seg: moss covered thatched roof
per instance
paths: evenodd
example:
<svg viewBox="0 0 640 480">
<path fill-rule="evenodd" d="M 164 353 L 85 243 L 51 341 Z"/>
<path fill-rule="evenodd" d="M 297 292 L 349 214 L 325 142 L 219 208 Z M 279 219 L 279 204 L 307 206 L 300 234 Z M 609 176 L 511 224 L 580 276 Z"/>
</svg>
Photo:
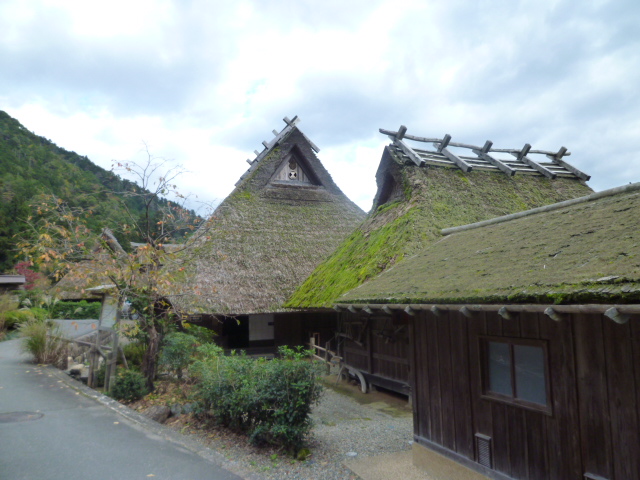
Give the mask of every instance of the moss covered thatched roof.
<svg viewBox="0 0 640 480">
<path fill-rule="evenodd" d="M 386 146 L 376 177 L 378 189 L 372 210 L 367 218 L 309 277 L 295 292 L 285 305 L 291 308 L 307 308 L 330 307 L 343 294 L 441 238 L 441 229 L 470 223 L 586 195 L 593 191 L 577 178 L 559 178 L 552 180 L 541 176 L 520 174 L 510 177 L 498 171 L 474 170 L 465 174 L 460 169 L 428 165 L 419 167 L 403 158 L 394 146 Z"/>
<path fill-rule="evenodd" d="M 263 152 L 237 184 L 236 188 L 217 208 L 211 220 L 211 230 L 199 248 L 196 263 L 190 268 L 189 283 L 200 295 L 185 297 L 180 305 L 183 310 L 192 313 L 246 314 L 281 310 L 283 302 L 323 259 L 327 257 L 364 218 L 364 212 L 348 199 L 333 181 L 314 153 L 315 146 L 294 126 Z"/>
<path fill-rule="evenodd" d="M 585 200 L 525 216 L 458 232 L 444 238 L 374 279 L 349 292 L 339 300 L 343 303 L 491 303 L 497 302 L 524 303 L 637 303 L 640 299 L 640 183 L 588 196 Z"/>
</svg>

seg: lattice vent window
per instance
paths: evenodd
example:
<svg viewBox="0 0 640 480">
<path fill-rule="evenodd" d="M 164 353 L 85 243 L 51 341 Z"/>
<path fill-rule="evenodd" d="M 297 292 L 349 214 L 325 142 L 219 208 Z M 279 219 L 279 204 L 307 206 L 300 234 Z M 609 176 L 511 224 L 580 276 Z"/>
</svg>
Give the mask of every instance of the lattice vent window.
<svg viewBox="0 0 640 480">
<path fill-rule="evenodd" d="M 476 457 L 479 464 L 488 468 L 493 468 L 492 462 L 491 441 L 491 437 L 481 434 L 477 433 L 475 436 L 476 450 Z"/>
</svg>

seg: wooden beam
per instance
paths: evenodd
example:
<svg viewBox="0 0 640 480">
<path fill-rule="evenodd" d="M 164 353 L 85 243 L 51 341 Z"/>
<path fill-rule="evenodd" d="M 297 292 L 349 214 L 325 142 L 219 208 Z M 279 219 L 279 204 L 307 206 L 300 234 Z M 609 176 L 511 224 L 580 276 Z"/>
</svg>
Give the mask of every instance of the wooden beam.
<svg viewBox="0 0 640 480">
<path fill-rule="evenodd" d="M 465 306 L 464 306 L 459 310 L 462 315 L 468 318 L 473 318 L 473 312 L 470 310 Z"/>
<path fill-rule="evenodd" d="M 510 167 L 501 161 L 488 154 L 493 144 L 489 139 L 481 149 L 472 149 L 473 153 L 474 153 L 480 158 L 490 163 L 498 168 L 506 174 L 510 176 L 514 176 L 516 174 L 516 170 Z"/>
<path fill-rule="evenodd" d="M 372 315 L 374 313 L 372 309 L 368 306 L 366 306 L 361 310 L 364 312 L 370 315 Z"/>
<path fill-rule="evenodd" d="M 443 148 L 441 153 L 455 164 L 462 170 L 465 172 L 471 172 L 473 168 L 472 166 L 447 149 L 448 148 Z"/>
<path fill-rule="evenodd" d="M 516 153 L 509 152 L 514 156 L 521 162 L 526 164 L 546 177 L 552 179 L 554 179 L 558 176 L 553 172 L 527 157 L 527 155 L 531 149 L 531 145 L 526 143 L 522 150 Z"/>
<path fill-rule="evenodd" d="M 504 304 L 438 304 L 426 303 L 424 304 L 369 304 L 370 308 L 383 308 L 385 306 L 391 310 L 403 310 L 408 307 L 415 311 L 422 310 L 430 310 L 434 306 L 443 310 L 450 310 L 459 311 L 463 306 L 474 312 L 496 312 L 502 308 L 506 308 L 513 313 L 525 312 L 530 313 L 542 313 L 551 306 L 555 312 L 573 314 L 573 313 L 602 314 L 613 307 L 620 313 L 628 315 L 640 315 L 640 304 L 581 304 L 571 305 L 517 304 L 510 304 L 505 307 Z M 345 308 L 352 304 L 337 304 L 338 307 Z"/>
<path fill-rule="evenodd" d="M 433 305 L 430 310 L 436 316 L 442 316 L 444 313 L 444 311 L 439 308 L 435 305 Z"/>
<path fill-rule="evenodd" d="M 347 307 L 347 310 L 352 313 L 357 313 L 357 312 L 356 308 L 352 305 L 351 305 Z"/>
<path fill-rule="evenodd" d="M 557 322 L 562 322 L 560 321 L 566 320 L 566 316 L 562 314 L 557 312 L 554 308 L 550 307 L 549 307 L 544 310 L 544 314 L 551 318 L 553 320 Z"/>
<path fill-rule="evenodd" d="M 451 140 L 451 135 L 447 134 L 446 133 L 444 137 L 439 143 L 438 141 L 439 145 L 436 146 L 438 150 L 438 152 L 443 152 L 443 151 L 448 145 Z"/>
<path fill-rule="evenodd" d="M 615 307 L 608 308 L 603 314 L 615 322 L 619 324 L 624 324 L 628 322 L 630 318 L 629 316 L 622 313 Z"/>
<path fill-rule="evenodd" d="M 406 313 L 411 316 L 415 316 L 416 312 L 413 310 L 411 306 L 406 306 L 405 310 L 404 308 L 405 313 Z"/>
<path fill-rule="evenodd" d="M 382 311 L 387 314 L 392 314 L 392 310 L 386 305 L 385 304 L 382 308 Z"/>
<path fill-rule="evenodd" d="M 586 174 L 563 160 L 562 161 L 562 157 L 568 155 L 566 147 L 563 146 L 555 155 L 547 154 L 545 155 L 549 158 L 555 163 L 569 171 L 582 180 L 587 181 L 591 179 L 590 175 Z"/>
<path fill-rule="evenodd" d="M 497 313 L 504 319 L 507 320 L 511 320 L 515 319 L 515 317 L 512 312 L 508 311 L 506 306 L 504 306 L 499 309 Z"/>
<path fill-rule="evenodd" d="M 522 150 L 521 149 L 516 158 L 520 161 L 528 154 L 531 149 L 531 145 L 527 143 L 528 144 L 525 144 Z"/>
<path fill-rule="evenodd" d="M 291 121 L 286 115 L 283 119 L 283 120 L 288 126 L 293 127 L 300 121 L 299 117 L 296 115 Z"/>
<path fill-rule="evenodd" d="M 275 135 L 273 136 L 277 136 L 279 133 L 278 131 L 274 129 L 273 131 L 272 129 L 272 133 Z"/>
<path fill-rule="evenodd" d="M 407 127 L 403 125 L 401 125 L 398 131 L 395 136 L 396 139 L 398 140 L 402 140 L 406 133 L 407 129 Z"/>
<path fill-rule="evenodd" d="M 398 140 L 394 138 L 394 144 L 398 146 L 417 166 L 422 166 L 425 162 L 412 148 L 405 144 L 402 140 Z"/>
</svg>

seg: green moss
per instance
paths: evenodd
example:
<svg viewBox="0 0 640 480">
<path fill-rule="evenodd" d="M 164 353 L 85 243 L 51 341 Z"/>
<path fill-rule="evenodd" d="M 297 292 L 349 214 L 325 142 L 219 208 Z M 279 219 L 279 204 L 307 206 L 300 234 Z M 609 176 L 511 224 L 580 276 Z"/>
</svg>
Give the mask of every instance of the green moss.
<svg viewBox="0 0 640 480">
<path fill-rule="evenodd" d="M 296 291 L 284 306 L 292 308 L 330 307 L 340 296 L 403 259 L 412 255 L 441 238 L 440 230 L 444 228 L 468 224 L 589 194 L 591 190 L 576 180 L 564 179 L 550 180 L 542 177 L 526 176 L 511 178 L 501 173 L 476 171 L 466 174 L 456 170 L 435 167 L 429 168 L 401 167 L 402 183 L 410 187 L 407 199 L 379 207 L 333 254 L 318 267 Z"/>
</svg>

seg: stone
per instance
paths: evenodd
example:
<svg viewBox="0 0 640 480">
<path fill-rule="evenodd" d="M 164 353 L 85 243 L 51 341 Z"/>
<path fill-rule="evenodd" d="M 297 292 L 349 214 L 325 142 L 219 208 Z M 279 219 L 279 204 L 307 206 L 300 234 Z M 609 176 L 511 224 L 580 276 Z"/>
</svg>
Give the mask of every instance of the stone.
<svg viewBox="0 0 640 480">
<path fill-rule="evenodd" d="M 165 405 L 154 405 L 147 409 L 143 414 L 145 416 L 159 423 L 165 423 L 169 417 L 171 413 L 171 408 Z"/>
</svg>

